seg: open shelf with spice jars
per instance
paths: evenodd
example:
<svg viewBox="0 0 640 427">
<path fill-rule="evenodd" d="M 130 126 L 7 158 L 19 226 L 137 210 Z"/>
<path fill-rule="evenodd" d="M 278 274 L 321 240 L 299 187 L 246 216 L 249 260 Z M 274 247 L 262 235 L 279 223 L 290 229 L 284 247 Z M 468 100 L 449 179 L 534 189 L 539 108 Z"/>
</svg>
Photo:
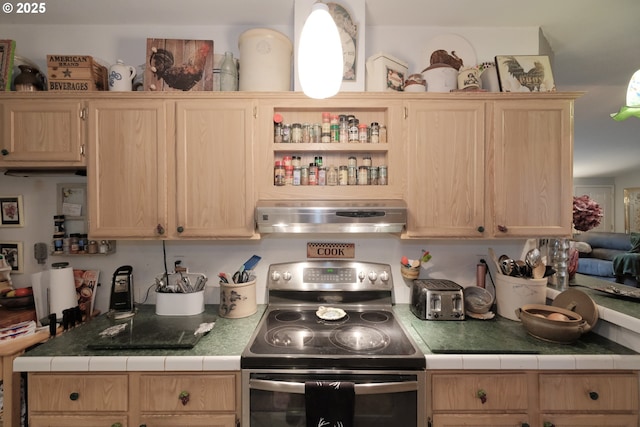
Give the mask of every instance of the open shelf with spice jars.
<svg viewBox="0 0 640 427">
<path fill-rule="evenodd" d="M 313 100 L 297 94 L 289 94 L 263 100 L 259 107 L 259 128 L 256 170 L 260 175 L 258 182 L 258 199 L 266 200 L 289 199 L 324 199 L 387 199 L 402 198 L 407 181 L 399 159 L 403 158 L 401 102 L 377 95 L 360 93 L 356 96 L 342 94 L 328 100 Z"/>
</svg>

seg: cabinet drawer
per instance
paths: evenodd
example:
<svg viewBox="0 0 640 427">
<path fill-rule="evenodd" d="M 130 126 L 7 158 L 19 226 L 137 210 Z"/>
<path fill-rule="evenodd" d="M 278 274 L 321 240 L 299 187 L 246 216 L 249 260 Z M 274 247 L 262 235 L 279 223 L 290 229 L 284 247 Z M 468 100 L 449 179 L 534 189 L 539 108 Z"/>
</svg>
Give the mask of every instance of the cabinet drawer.
<svg viewBox="0 0 640 427">
<path fill-rule="evenodd" d="M 64 412 L 105 412 L 128 411 L 128 378 L 126 374 L 92 375 L 39 374 L 29 374 L 29 403 L 31 411 Z"/>
<path fill-rule="evenodd" d="M 528 397 L 527 376 L 523 374 L 496 374 L 470 374 L 466 375 L 442 374 L 432 375 L 433 410 L 438 411 L 463 410 L 478 411 L 501 410 L 510 410 L 526 412 L 528 405 Z M 479 392 L 484 392 L 486 399 L 484 404 L 479 396 Z"/>
<path fill-rule="evenodd" d="M 141 424 L 147 427 L 173 427 L 178 426 L 201 427 L 236 427 L 236 418 L 235 414 L 225 414 L 213 415 L 209 414 L 205 415 L 166 415 L 152 416 L 146 416 L 141 419 Z"/>
<path fill-rule="evenodd" d="M 551 423 L 556 426 L 568 426 L 591 427 L 638 427 L 638 415 L 608 414 L 567 414 L 563 415 L 553 414 L 542 414 L 541 417 L 542 422 Z"/>
<path fill-rule="evenodd" d="M 620 374 L 540 374 L 540 408 L 544 411 L 564 410 L 581 411 L 634 411 L 638 409 L 638 380 L 636 375 L 632 373 Z"/>
<path fill-rule="evenodd" d="M 475 413 L 471 414 L 435 414 L 433 417 L 433 427 L 456 427 L 463 426 L 486 427 L 511 427 L 524 425 L 529 422 L 528 414 L 482 414 Z"/>
<path fill-rule="evenodd" d="M 155 374 L 148 375 L 142 374 L 140 378 L 140 403 L 142 412 L 157 411 L 177 413 L 199 411 L 236 411 L 236 376 L 232 374 L 222 374 L 210 375 L 196 374 L 192 375 L 184 374 L 177 375 Z M 188 393 L 188 401 L 184 404 L 180 397 L 183 392 Z"/>
<path fill-rule="evenodd" d="M 30 417 L 29 424 L 30 427 L 85 427 L 89 426 L 96 427 L 128 427 L 127 417 L 123 416 L 113 416 L 102 414 L 101 415 L 91 416 L 55 416 L 35 415 Z"/>
</svg>

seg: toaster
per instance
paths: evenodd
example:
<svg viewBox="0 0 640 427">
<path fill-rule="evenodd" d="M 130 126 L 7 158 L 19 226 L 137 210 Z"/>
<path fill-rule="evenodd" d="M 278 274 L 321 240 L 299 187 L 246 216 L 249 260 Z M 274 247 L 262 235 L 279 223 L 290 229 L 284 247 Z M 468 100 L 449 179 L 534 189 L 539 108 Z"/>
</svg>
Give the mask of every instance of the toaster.
<svg viewBox="0 0 640 427">
<path fill-rule="evenodd" d="M 418 279 L 413 281 L 411 295 L 411 311 L 419 318 L 423 320 L 465 320 L 463 292 L 463 287 L 450 280 L 442 279 Z"/>
</svg>

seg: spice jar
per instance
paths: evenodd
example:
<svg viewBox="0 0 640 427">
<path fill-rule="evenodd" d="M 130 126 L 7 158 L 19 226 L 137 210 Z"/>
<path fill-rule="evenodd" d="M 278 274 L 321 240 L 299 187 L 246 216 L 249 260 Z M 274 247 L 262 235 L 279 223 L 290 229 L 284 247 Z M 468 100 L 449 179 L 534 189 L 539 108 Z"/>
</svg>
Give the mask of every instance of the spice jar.
<svg viewBox="0 0 640 427">
<path fill-rule="evenodd" d="M 275 161 L 274 170 L 274 185 L 277 186 L 284 186 L 285 184 L 285 169 L 281 161 Z"/>
<path fill-rule="evenodd" d="M 380 142 L 379 133 L 380 130 L 379 125 L 377 122 L 372 122 L 370 128 L 370 142 L 373 143 L 378 143 Z"/>
<path fill-rule="evenodd" d="M 363 123 L 358 125 L 358 142 L 363 143 L 367 143 L 369 142 L 368 133 L 368 126 Z"/>
<path fill-rule="evenodd" d="M 348 167 L 344 165 L 343 165 L 339 167 L 338 182 L 339 186 L 344 186 L 348 185 Z"/>
<path fill-rule="evenodd" d="M 54 233 L 65 233 L 65 215 L 54 215 Z"/>
<path fill-rule="evenodd" d="M 88 246 L 87 252 L 90 254 L 94 254 L 98 253 L 98 244 L 96 240 L 90 240 Z"/>
<path fill-rule="evenodd" d="M 72 233 L 70 236 L 70 246 L 69 253 L 72 254 L 77 254 L 79 250 L 80 233 Z"/>
<path fill-rule="evenodd" d="M 302 143 L 302 125 L 299 123 L 293 123 L 291 129 L 291 143 Z"/>
<path fill-rule="evenodd" d="M 336 186 L 338 183 L 338 171 L 336 167 L 332 165 L 330 165 L 327 170 L 326 181 L 326 185 L 331 186 Z"/>
<path fill-rule="evenodd" d="M 387 173 L 387 166 L 385 165 L 380 165 L 378 168 L 378 185 L 387 185 L 388 180 Z"/>
<path fill-rule="evenodd" d="M 357 184 L 360 185 L 368 185 L 369 173 L 369 167 L 367 166 L 360 166 L 358 169 L 357 180 Z"/>
</svg>

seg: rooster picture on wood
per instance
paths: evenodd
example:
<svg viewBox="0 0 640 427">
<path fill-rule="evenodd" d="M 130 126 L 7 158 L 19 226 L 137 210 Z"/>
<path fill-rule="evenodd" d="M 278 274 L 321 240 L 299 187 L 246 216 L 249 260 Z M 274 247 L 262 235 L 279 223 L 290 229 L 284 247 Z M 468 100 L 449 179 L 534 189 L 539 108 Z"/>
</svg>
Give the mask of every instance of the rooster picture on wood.
<svg viewBox="0 0 640 427">
<path fill-rule="evenodd" d="M 541 61 L 539 57 L 533 60 L 533 66 L 526 69 L 516 57 L 512 56 L 498 57 L 502 64 L 507 67 L 508 74 L 514 78 L 521 87 L 513 90 L 508 89 L 504 91 L 522 91 L 535 92 L 556 90 L 553 86 L 553 80 L 550 71 Z"/>
<path fill-rule="evenodd" d="M 174 62 L 174 54 L 170 51 L 162 48 L 152 47 L 149 61 L 151 70 L 156 77 L 163 80 L 169 87 L 179 90 L 188 91 L 193 88 L 196 84 L 202 80 L 205 70 L 205 66 L 211 47 L 207 44 L 202 44 L 200 48 L 184 63 L 176 65 Z"/>
</svg>

